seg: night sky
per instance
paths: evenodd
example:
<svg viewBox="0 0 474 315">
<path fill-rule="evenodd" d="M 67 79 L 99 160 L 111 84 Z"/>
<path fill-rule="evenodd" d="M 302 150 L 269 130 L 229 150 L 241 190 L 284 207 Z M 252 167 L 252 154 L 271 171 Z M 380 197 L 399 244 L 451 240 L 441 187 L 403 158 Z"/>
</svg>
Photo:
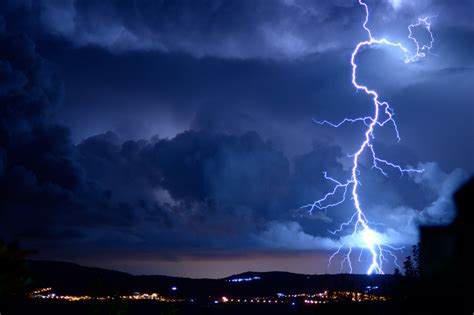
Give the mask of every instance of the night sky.
<svg viewBox="0 0 474 315">
<path fill-rule="evenodd" d="M 313 119 L 339 121 L 344 118 L 372 115 L 371 99 L 351 86 L 350 54 L 355 45 L 367 36 L 362 27 L 364 11 L 357 1 L 341 0 L 229 0 L 93 1 L 3 0 L 0 5 L 0 239 L 19 241 L 22 247 L 37 250 L 36 259 L 61 260 L 141 274 L 161 274 L 197 277 L 221 277 L 245 271 L 285 270 L 302 273 L 339 273 L 339 261 L 327 268 L 327 260 L 342 239 L 329 233 L 354 213 L 351 201 L 326 211 L 309 214 L 298 208 L 326 194 L 334 186 L 323 178 L 323 170 L 338 178 L 347 178 L 352 155 L 363 137 L 364 125 L 354 124 L 337 129 L 313 123 Z M 391 245 L 409 247 L 417 242 L 419 224 L 449 224 L 456 212 L 450 196 L 474 172 L 474 1 L 387 0 L 367 2 L 371 10 L 370 26 L 374 36 L 391 38 L 414 50 L 406 27 L 425 14 L 434 16 L 431 29 L 436 40 L 430 55 L 407 65 L 397 50 L 379 47 L 363 51 L 358 58 L 360 80 L 377 91 L 394 109 L 402 141 L 398 144 L 391 128 L 378 129 L 375 143 L 381 156 L 404 165 L 425 168 L 423 174 L 405 175 L 390 171 L 388 178 L 370 169 L 370 159 L 361 160 L 361 201 L 369 219 Z M 354 272 L 364 272 L 368 264 L 363 261 L 354 266 Z M 428 40 L 422 29 L 415 34 L 421 42 Z M 388 263 L 385 272 L 393 272 L 393 264 Z"/>
</svg>

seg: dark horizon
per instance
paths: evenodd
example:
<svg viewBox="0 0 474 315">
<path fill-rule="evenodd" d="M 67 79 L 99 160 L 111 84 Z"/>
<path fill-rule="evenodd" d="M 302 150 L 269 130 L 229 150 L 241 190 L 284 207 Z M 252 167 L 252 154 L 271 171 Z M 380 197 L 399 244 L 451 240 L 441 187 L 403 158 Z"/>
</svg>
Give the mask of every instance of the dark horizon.
<svg viewBox="0 0 474 315">
<path fill-rule="evenodd" d="M 245 259 L 240 256 L 235 261 L 232 257 L 228 258 L 221 258 L 220 261 L 210 261 L 200 258 L 178 258 L 175 260 L 162 261 L 161 259 L 155 260 L 139 259 L 141 268 L 137 271 L 133 266 L 122 265 L 118 265 L 113 261 L 109 261 L 105 259 L 99 259 L 95 261 L 76 259 L 72 260 L 35 258 L 35 254 L 28 257 L 33 260 L 72 263 L 87 267 L 104 269 L 123 272 L 133 275 L 159 275 L 175 277 L 182 277 L 194 279 L 222 279 L 237 274 L 248 272 L 287 272 L 299 274 L 341 274 L 339 272 L 330 273 L 322 272 L 305 273 L 304 270 L 311 270 L 311 265 L 318 261 L 314 253 L 301 254 L 293 253 L 293 258 L 286 254 L 282 255 L 268 252 L 267 256 L 261 254 Z M 327 256 L 318 259 L 323 263 L 327 263 Z M 356 274 L 366 274 L 361 269 L 361 272 Z M 209 269 L 214 271 L 211 275 Z M 194 268 L 188 268 L 189 264 Z"/>
<path fill-rule="evenodd" d="M 73 265 L 79 267 L 83 267 L 89 269 L 97 269 L 105 271 L 109 271 L 123 273 L 132 276 L 148 276 L 152 277 L 157 276 L 162 277 L 179 278 L 195 280 L 224 280 L 238 276 L 241 276 L 249 274 L 289 274 L 301 276 L 330 276 L 347 275 L 364 276 L 368 275 L 364 273 L 359 274 L 353 273 L 352 274 L 348 273 L 319 274 L 310 274 L 277 270 L 261 271 L 249 270 L 227 275 L 227 276 L 215 278 L 197 277 L 188 277 L 176 275 L 160 274 L 135 274 L 120 270 L 114 269 L 103 268 L 90 265 L 82 265 L 77 263 L 65 261 L 53 260 L 44 260 L 28 259 L 27 262 L 34 265 L 39 263 L 50 264 Z M 379 275 L 382 276 L 394 276 L 392 274 Z"/>
</svg>

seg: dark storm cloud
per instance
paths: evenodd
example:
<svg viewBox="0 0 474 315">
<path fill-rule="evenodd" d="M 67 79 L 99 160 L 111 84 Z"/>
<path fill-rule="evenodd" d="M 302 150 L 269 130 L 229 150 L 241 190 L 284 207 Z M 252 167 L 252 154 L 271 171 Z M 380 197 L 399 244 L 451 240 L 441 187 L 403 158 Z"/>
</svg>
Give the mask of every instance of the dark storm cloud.
<svg viewBox="0 0 474 315">
<path fill-rule="evenodd" d="M 78 45 L 96 45 L 116 51 L 133 50 L 156 50 L 166 52 L 183 52 L 198 56 L 215 56 L 228 58 L 277 57 L 296 57 L 310 53 L 322 51 L 339 46 L 340 42 L 332 36 L 340 30 L 343 37 L 356 18 L 350 11 L 354 4 L 350 1 L 320 1 L 316 3 L 309 1 L 226 1 L 216 0 L 201 2 L 182 0 L 184 1 L 145 1 L 131 2 L 103 1 L 99 3 L 92 1 L 41 2 L 41 19 L 48 31 L 55 35 L 62 36 Z M 314 36 L 314 29 L 318 29 L 318 36 Z"/>
<path fill-rule="evenodd" d="M 82 238 L 99 240 L 103 244 L 109 240 L 137 238 L 150 245 L 161 228 L 177 236 L 171 245 L 183 247 L 217 243 L 216 246 L 224 246 L 225 242 L 214 242 L 207 234 L 238 235 L 249 226 L 252 231 L 256 231 L 256 225 L 277 216 L 276 207 L 278 200 L 271 197 L 285 195 L 289 173 L 289 165 L 285 156 L 266 143 L 254 132 L 238 136 L 189 131 L 170 140 L 134 141 L 122 141 L 113 133 L 94 136 L 86 139 L 76 146 L 72 144 L 68 129 L 50 124 L 47 113 L 56 103 L 60 89 L 45 67 L 44 61 L 36 52 L 33 43 L 25 37 L 2 34 L 2 45 L 16 49 L 2 51 L 1 62 L 3 66 L 1 76 L 7 84 L 2 85 L 2 174 L 2 232 L 4 236 L 38 240 L 47 239 Z M 136 231 L 142 227 L 146 227 L 142 234 Z M 180 231 L 180 229 L 191 230 L 190 234 Z M 162 237 L 162 245 L 166 246 L 166 238 Z"/>
<path fill-rule="evenodd" d="M 46 221 L 50 221 L 58 207 L 68 203 L 73 197 L 70 190 L 77 185 L 78 180 L 75 167 L 70 157 L 73 147 L 69 139 L 69 130 L 43 122 L 60 98 L 61 92 L 60 84 L 51 74 L 44 60 L 36 53 L 34 43 L 25 36 L 11 36 L 3 31 L 0 35 L 1 46 L 0 57 L 2 85 L 0 91 L 1 106 L 0 139 L 3 164 L 1 186 L 2 214 L 7 217 L 12 213 L 18 213 L 24 208 L 30 208 L 34 204 L 36 211 L 29 212 L 23 219 L 25 225 L 34 226 L 36 218 L 41 217 Z M 13 226 L 5 228 L 13 229 L 18 222 L 13 222 Z"/>
<path fill-rule="evenodd" d="M 232 212 L 239 207 L 248 208 L 252 217 L 265 216 L 265 209 L 272 215 L 270 211 L 273 207 L 271 197 L 286 194 L 285 190 L 287 186 L 289 167 L 287 159 L 280 153 L 267 144 L 254 132 L 238 136 L 189 131 L 178 135 L 171 140 L 137 141 L 118 142 L 117 136 L 111 133 L 86 139 L 78 145 L 79 160 L 88 178 L 92 178 L 106 189 L 110 189 L 109 198 L 125 201 L 141 198 L 142 205 L 150 207 L 167 205 L 172 214 L 185 217 L 201 219 L 216 217 L 222 220 L 228 215 L 220 211 Z"/>
<path fill-rule="evenodd" d="M 175 1 L 102 1 L 98 3 L 94 1 L 79 1 L 69 0 L 60 2 L 42 1 L 35 3 L 21 1 L 25 7 L 38 12 L 39 19 L 36 23 L 41 24 L 50 34 L 64 38 L 79 46 L 88 45 L 95 45 L 114 51 L 140 51 L 183 52 L 197 57 L 210 56 L 229 58 L 294 58 L 342 47 L 351 47 L 355 38 L 363 33 L 355 26 L 360 25 L 364 10 L 354 0 L 333 1 L 282 0 L 268 1 L 230 1 L 214 0 L 199 2 L 185 0 Z M 372 14 L 370 23 L 376 31 L 384 36 L 389 28 L 394 36 L 406 37 L 406 27 L 422 15 L 440 16 L 440 22 L 454 28 L 474 30 L 471 14 L 472 1 L 456 1 L 456 3 L 447 3 L 443 1 L 368 1 Z"/>
<path fill-rule="evenodd" d="M 112 130 L 124 138 L 147 138 L 155 134 L 166 138 L 191 128 L 236 133 L 255 130 L 266 139 L 271 139 L 279 149 L 290 155 L 303 153 L 311 149 L 312 141 L 329 136 L 350 153 L 351 138 L 310 124 L 313 117 L 334 120 L 368 113 L 367 98 L 355 94 L 350 82 L 349 53 L 355 42 L 365 36 L 359 27 L 364 11 L 355 1 L 335 2 L 276 1 L 270 5 L 266 2 L 209 2 L 204 5 L 191 2 L 161 2 L 153 12 L 145 2 L 137 2 L 131 11 L 128 3 L 110 2 L 92 3 L 78 1 L 59 4 L 51 2 L 27 6 L 43 19 L 43 25 L 60 29 L 73 24 L 76 36 L 46 30 L 50 37 L 64 39 L 83 48 L 74 49 L 62 42 L 41 41 L 47 57 L 54 60 L 62 70 L 66 88 L 66 105 L 57 115 L 55 119 L 71 127 L 73 139 L 77 142 L 91 135 Z M 425 14 L 437 14 L 432 27 L 436 41 L 432 55 L 418 64 L 404 65 L 398 52 L 384 49 L 368 50 L 361 55 L 361 78 L 372 86 L 382 89 L 384 99 L 392 102 L 400 118 L 400 122 L 423 119 L 420 110 L 412 106 L 413 100 L 402 95 L 402 89 L 416 86 L 416 94 L 429 96 L 432 92 L 432 77 L 441 72 L 440 80 L 447 84 L 452 80 L 445 73 L 451 69 L 466 69 L 460 80 L 469 82 L 473 63 L 471 51 L 474 36 L 472 24 L 466 16 L 468 2 L 449 3 L 430 1 L 384 1 L 369 3 L 373 13 L 370 24 L 377 36 L 390 36 L 413 48 L 407 37 L 407 25 Z M 196 58 L 209 43 L 220 47 L 219 38 L 240 38 L 240 33 L 252 37 L 259 28 L 251 25 L 269 24 L 275 29 L 283 19 L 296 25 L 294 31 L 312 46 L 312 40 L 327 44 L 329 35 L 339 43 L 331 50 L 321 49 L 316 55 L 306 52 L 299 54 L 297 60 L 286 58 L 277 47 L 267 51 L 257 44 L 248 45 L 262 51 L 237 60 L 218 51 L 206 53 L 207 58 Z M 115 26 L 130 29 L 143 41 L 155 35 L 196 41 L 185 49 L 146 49 L 131 42 L 119 52 L 107 40 L 107 32 L 100 32 L 104 27 L 113 30 Z M 436 145 L 420 141 L 411 145 L 413 151 L 418 151 L 418 145 L 430 145 L 428 151 L 434 153 L 424 159 L 440 161 L 444 167 L 471 167 L 466 159 L 453 165 Z M 472 97 L 472 91 L 455 87 L 449 91 L 465 102 Z M 472 115 L 468 106 L 460 105 L 451 113 L 458 116 Z M 417 124 L 402 125 L 403 140 L 409 141 L 415 131 L 404 132 Z M 436 123 L 426 126 L 427 133 L 440 133 Z M 235 6 L 231 19 L 224 18 L 227 6 Z M 429 104 L 440 110 L 445 105 L 437 98 Z M 195 36 L 181 36 L 192 24 Z M 404 108 L 415 112 L 407 119 L 401 115 Z M 463 124 L 459 134 L 468 135 L 471 129 Z M 217 39 L 206 41 L 200 38 L 214 33 Z M 81 43 L 82 36 L 94 38 L 95 42 Z M 176 22 L 169 29 L 168 16 L 176 17 Z M 71 11 L 78 16 L 74 19 L 67 18 Z M 272 61 L 262 57 L 279 57 Z M 242 23 L 234 24 L 234 16 Z M 248 44 L 237 40 L 242 47 Z M 291 31 L 292 27 L 280 26 Z"/>
</svg>

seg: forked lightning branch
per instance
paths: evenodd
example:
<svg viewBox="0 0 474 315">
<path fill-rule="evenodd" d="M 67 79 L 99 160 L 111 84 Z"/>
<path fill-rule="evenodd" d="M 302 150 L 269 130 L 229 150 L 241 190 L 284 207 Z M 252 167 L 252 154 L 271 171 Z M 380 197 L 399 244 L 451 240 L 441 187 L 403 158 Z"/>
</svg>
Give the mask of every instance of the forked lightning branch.
<svg viewBox="0 0 474 315">
<path fill-rule="evenodd" d="M 368 25 L 370 15 L 368 6 L 364 1 L 359 0 L 359 4 L 365 11 L 365 19 L 362 26 L 368 35 L 367 39 L 358 43 L 351 54 L 352 84 L 358 90 L 362 91 L 372 98 L 373 112 L 371 116 L 351 118 L 345 118 L 336 124 L 325 120 L 321 121 L 315 120 L 316 123 L 337 128 L 347 123 L 363 123 L 366 127 L 362 141 L 356 152 L 351 155 L 352 161 L 350 176 L 346 179 L 341 181 L 330 176 L 327 172 L 323 173 L 325 179 L 334 184 L 333 189 L 319 199 L 300 208 L 308 210 L 310 214 L 316 211 L 326 211 L 345 202 L 348 192 L 353 203 L 354 211 L 349 219 L 341 224 L 339 228 L 331 233 L 335 235 L 340 235 L 349 229 L 349 235 L 341 236 L 341 244 L 329 259 L 329 265 L 336 256 L 341 256 L 340 268 L 342 272 L 346 266 L 352 272 L 352 260 L 354 241 L 357 237 L 360 250 L 359 261 L 363 251 L 367 251 L 369 255 L 369 266 L 366 274 L 378 273 L 383 274 L 383 263 L 391 258 L 398 267 L 397 256 L 394 252 L 402 248 L 396 248 L 385 242 L 369 220 L 360 201 L 359 190 L 362 184 L 359 178 L 360 172 L 359 167 L 362 154 L 369 154 L 372 162 L 371 168 L 378 171 L 384 176 L 388 176 L 386 170 L 391 167 L 402 174 L 411 173 L 420 173 L 424 170 L 407 168 L 382 158 L 377 153 L 373 142 L 375 138 L 374 131 L 378 128 L 389 126 L 393 128 L 396 138 L 400 142 L 400 134 L 394 116 L 394 111 L 388 102 L 382 100 L 376 91 L 358 82 L 357 73 L 357 58 L 359 53 L 365 49 L 382 45 L 398 48 L 404 57 L 404 62 L 408 64 L 425 57 L 432 47 L 434 42 L 434 38 L 431 31 L 431 17 L 418 18 L 417 22 L 408 26 L 408 38 L 414 42 L 416 48 L 413 53 L 399 42 L 393 42 L 385 38 L 378 39 L 374 37 Z M 430 37 L 429 44 L 420 44 L 413 34 L 414 27 L 422 27 L 426 29 Z"/>
</svg>

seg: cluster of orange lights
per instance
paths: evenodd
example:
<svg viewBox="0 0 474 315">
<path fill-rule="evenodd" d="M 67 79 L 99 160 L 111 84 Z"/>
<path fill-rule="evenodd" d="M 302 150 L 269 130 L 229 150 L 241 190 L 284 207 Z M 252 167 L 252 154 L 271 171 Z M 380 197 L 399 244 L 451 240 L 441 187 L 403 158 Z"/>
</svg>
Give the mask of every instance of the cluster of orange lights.
<svg viewBox="0 0 474 315">
<path fill-rule="evenodd" d="M 46 287 L 48 288 L 41 288 L 34 291 L 30 293 L 30 295 L 34 295 L 44 293 L 52 290 L 52 288 L 50 287 Z"/>
<path fill-rule="evenodd" d="M 386 301 L 388 298 L 384 296 L 365 293 L 356 292 L 352 291 L 334 291 L 336 292 L 326 293 L 326 298 L 332 300 L 350 300 L 355 302 L 370 301 Z"/>
<path fill-rule="evenodd" d="M 142 294 L 138 293 L 132 295 L 110 296 L 104 296 L 94 297 L 86 295 L 76 296 L 78 295 L 60 295 L 50 292 L 53 288 L 42 288 L 34 291 L 29 294 L 29 298 L 40 299 L 44 299 L 63 300 L 70 301 L 93 300 L 113 300 L 117 299 L 124 300 L 154 300 L 164 302 L 177 302 L 178 300 L 166 298 L 162 296 L 157 293 L 148 294 L 146 293 Z"/>
<path fill-rule="evenodd" d="M 145 293 L 144 294 L 140 294 L 126 295 L 119 296 L 120 299 L 125 300 L 154 300 L 164 302 L 177 302 L 178 300 L 166 298 L 156 293 L 149 294 Z"/>
<path fill-rule="evenodd" d="M 259 297 L 246 299 L 235 299 L 224 296 L 219 300 L 223 303 L 270 303 L 274 304 L 281 303 L 289 303 L 294 304 L 296 300 L 308 304 L 323 304 L 331 302 L 346 301 L 362 302 L 363 301 L 385 301 L 389 298 L 382 296 L 364 293 L 349 291 L 336 291 L 332 292 L 324 291 L 324 292 L 313 294 L 302 293 L 296 294 L 285 294 L 279 293 L 277 299 L 268 297 L 264 298 Z M 215 300 L 215 303 L 220 302 Z"/>
<path fill-rule="evenodd" d="M 58 295 L 54 293 L 48 293 L 46 292 L 51 291 L 51 288 L 42 288 L 44 289 L 39 289 L 32 292 L 29 295 L 30 298 L 38 299 L 59 300 L 73 301 L 90 300 L 93 298 L 89 296 L 84 296 L 62 295 Z"/>
<path fill-rule="evenodd" d="M 335 291 L 331 292 L 325 291 L 324 292 L 312 294 L 303 293 L 295 294 L 287 294 L 279 293 L 274 297 L 235 298 L 231 298 L 223 296 L 219 299 L 214 301 L 214 303 L 244 303 L 267 304 L 290 304 L 294 305 L 297 302 L 308 304 L 323 304 L 331 302 L 346 301 L 360 302 L 365 301 L 387 301 L 388 297 L 351 291 Z M 137 293 L 130 295 L 110 296 L 94 297 L 86 295 L 81 296 L 67 295 L 58 295 L 51 292 L 52 288 L 42 288 L 34 291 L 29 294 L 29 298 L 42 299 L 48 299 L 72 301 L 91 300 L 153 300 L 161 302 L 184 302 L 184 300 L 171 299 L 162 296 L 157 293 L 144 294 Z M 189 300 L 193 302 L 194 300 Z"/>
</svg>

